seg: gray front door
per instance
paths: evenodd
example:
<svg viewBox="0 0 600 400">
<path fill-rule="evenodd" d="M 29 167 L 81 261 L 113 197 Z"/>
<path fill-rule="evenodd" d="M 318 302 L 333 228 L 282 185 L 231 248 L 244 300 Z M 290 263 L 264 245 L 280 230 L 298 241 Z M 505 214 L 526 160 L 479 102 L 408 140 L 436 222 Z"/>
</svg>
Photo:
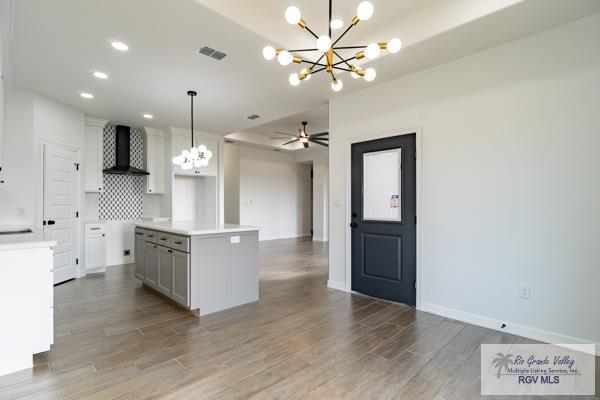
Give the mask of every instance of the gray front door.
<svg viewBox="0 0 600 400">
<path fill-rule="evenodd" d="M 352 290 L 380 298 L 415 306 L 416 296 L 416 154 L 415 134 L 410 134 L 358 143 L 352 145 L 352 192 L 351 200 L 352 254 Z"/>
</svg>

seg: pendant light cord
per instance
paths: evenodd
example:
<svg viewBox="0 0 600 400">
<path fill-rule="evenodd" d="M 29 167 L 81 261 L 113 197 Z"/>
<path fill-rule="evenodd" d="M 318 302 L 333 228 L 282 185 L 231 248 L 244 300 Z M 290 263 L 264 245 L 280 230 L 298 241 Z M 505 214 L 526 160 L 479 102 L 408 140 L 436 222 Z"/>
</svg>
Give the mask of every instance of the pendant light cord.
<svg viewBox="0 0 600 400">
<path fill-rule="evenodd" d="M 191 146 L 193 149 L 194 145 L 194 106 L 193 99 L 197 94 L 197 92 L 191 90 L 187 92 L 191 99 L 191 141 L 192 141 Z"/>
</svg>

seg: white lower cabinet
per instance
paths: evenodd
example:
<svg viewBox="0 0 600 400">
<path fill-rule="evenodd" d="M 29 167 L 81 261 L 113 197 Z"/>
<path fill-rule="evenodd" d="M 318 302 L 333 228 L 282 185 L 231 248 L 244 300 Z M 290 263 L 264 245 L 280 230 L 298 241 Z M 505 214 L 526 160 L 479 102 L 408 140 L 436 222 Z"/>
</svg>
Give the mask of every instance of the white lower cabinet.
<svg viewBox="0 0 600 400">
<path fill-rule="evenodd" d="M 85 269 L 86 273 L 96 273 L 105 271 L 107 262 L 107 244 L 105 227 L 101 224 L 86 224 L 85 229 Z"/>
<path fill-rule="evenodd" d="M 150 241 L 166 235 L 159 232 L 136 228 L 135 233 L 135 277 L 141 280 L 149 286 L 184 306 L 190 307 L 190 258 L 189 253 L 180 250 L 188 250 L 189 238 L 175 235 L 167 235 L 167 240 L 160 243 L 168 243 L 168 246 L 160 245 Z"/>
</svg>

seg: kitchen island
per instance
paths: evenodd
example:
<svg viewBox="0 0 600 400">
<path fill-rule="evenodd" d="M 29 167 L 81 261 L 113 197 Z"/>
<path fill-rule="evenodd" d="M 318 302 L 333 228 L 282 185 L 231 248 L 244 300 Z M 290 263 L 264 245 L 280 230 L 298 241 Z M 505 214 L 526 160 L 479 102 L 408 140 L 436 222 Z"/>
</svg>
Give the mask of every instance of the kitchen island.
<svg viewBox="0 0 600 400">
<path fill-rule="evenodd" d="M 162 221 L 135 223 L 135 276 L 149 287 L 173 300 L 198 315 L 204 315 L 223 310 L 258 300 L 258 267 L 259 263 L 258 244 L 258 228 L 254 227 L 229 224 L 207 224 L 191 221 Z"/>
</svg>

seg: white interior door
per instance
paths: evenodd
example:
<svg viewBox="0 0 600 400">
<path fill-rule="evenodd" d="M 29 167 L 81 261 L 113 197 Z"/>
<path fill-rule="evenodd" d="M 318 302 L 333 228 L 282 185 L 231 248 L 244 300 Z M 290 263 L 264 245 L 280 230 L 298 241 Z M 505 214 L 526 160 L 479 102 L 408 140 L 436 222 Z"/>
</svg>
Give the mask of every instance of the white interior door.
<svg viewBox="0 0 600 400">
<path fill-rule="evenodd" d="M 77 180 L 76 169 L 77 153 L 62 146 L 51 144 L 44 144 L 44 160 L 43 189 L 44 203 L 43 207 L 44 233 L 44 240 L 51 240 L 56 241 L 57 245 L 54 249 L 54 285 L 76 277 L 76 251 L 77 247 L 76 228 Z"/>
</svg>

